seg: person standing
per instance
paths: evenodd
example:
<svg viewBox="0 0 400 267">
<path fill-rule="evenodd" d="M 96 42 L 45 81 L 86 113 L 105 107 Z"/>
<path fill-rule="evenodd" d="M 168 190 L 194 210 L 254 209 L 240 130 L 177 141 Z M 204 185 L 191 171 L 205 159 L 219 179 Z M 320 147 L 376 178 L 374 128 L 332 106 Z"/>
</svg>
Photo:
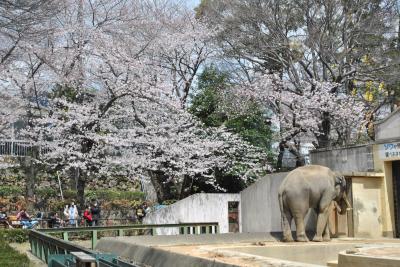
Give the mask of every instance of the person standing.
<svg viewBox="0 0 400 267">
<path fill-rule="evenodd" d="M 92 219 L 92 226 L 98 226 L 99 224 L 99 222 L 101 210 L 97 202 L 95 202 L 93 206 L 90 211 L 91 211 Z"/>
<path fill-rule="evenodd" d="M 93 219 L 92 217 L 91 208 L 90 206 L 86 206 L 83 216 L 83 217 L 85 220 L 87 226 L 92 226 Z"/>
<path fill-rule="evenodd" d="M 78 209 L 76 205 L 75 205 L 73 201 L 69 207 L 68 211 L 69 225 L 71 226 L 75 226 L 76 228 L 78 221 Z"/>
</svg>

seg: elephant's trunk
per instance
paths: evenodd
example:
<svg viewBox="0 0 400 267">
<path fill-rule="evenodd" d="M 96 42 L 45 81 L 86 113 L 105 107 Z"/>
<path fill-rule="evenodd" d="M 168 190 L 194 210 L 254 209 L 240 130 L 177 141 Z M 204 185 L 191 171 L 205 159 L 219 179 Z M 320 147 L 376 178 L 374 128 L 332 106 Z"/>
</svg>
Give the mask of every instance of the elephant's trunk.
<svg viewBox="0 0 400 267">
<path fill-rule="evenodd" d="M 352 207 L 347 197 L 347 195 L 345 192 L 343 198 L 347 206 L 347 210 L 352 210 Z"/>
</svg>

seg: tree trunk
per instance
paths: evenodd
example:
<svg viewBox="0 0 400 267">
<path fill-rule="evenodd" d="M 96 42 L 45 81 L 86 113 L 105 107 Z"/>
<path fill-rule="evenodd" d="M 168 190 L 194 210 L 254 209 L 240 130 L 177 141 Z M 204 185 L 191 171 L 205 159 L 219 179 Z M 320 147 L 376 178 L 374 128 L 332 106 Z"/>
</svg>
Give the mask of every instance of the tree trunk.
<svg viewBox="0 0 400 267">
<path fill-rule="evenodd" d="M 319 147 L 321 148 L 325 148 L 331 146 L 329 138 L 331 128 L 330 115 L 328 112 L 324 112 L 323 114 L 322 121 L 320 126 L 320 130 L 321 134 L 317 136 L 318 144 Z"/>
<path fill-rule="evenodd" d="M 26 187 L 25 194 L 26 198 L 31 199 L 34 197 L 34 190 L 36 182 L 36 174 L 35 167 L 33 161 L 31 157 L 28 156 L 22 159 L 23 163 L 23 168 L 25 175 L 25 181 Z"/>
<path fill-rule="evenodd" d="M 194 180 L 194 178 L 193 178 L 188 175 L 184 175 L 184 178 L 182 183 L 180 192 L 179 199 L 182 199 L 190 195 L 192 191 Z"/>
<path fill-rule="evenodd" d="M 78 169 L 77 186 L 77 201 L 80 212 L 81 211 L 84 209 L 85 205 L 85 195 L 84 197 L 85 189 L 85 181 L 86 183 L 85 177 Z"/>
<path fill-rule="evenodd" d="M 284 151 L 285 151 L 286 141 L 284 140 L 279 143 L 279 153 L 277 161 L 277 165 L 276 167 L 279 172 L 282 168 Z"/>
<path fill-rule="evenodd" d="M 161 171 L 156 171 L 150 170 L 148 171 L 150 178 L 151 182 L 153 185 L 156 192 L 158 202 L 161 204 L 164 201 L 169 199 L 173 199 L 173 195 L 171 193 L 171 184 L 167 182 L 167 178 L 169 178 Z"/>
</svg>

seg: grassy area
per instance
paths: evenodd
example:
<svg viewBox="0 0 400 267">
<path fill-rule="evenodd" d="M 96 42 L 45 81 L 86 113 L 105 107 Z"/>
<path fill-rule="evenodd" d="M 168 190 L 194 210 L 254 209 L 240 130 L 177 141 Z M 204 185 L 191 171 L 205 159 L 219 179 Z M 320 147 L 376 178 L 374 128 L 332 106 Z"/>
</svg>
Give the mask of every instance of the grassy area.
<svg viewBox="0 0 400 267">
<path fill-rule="evenodd" d="M 15 250 L 8 245 L 7 241 L 1 238 L 0 241 L 0 266 L 5 267 L 17 267 L 21 266 L 22 267 L 26 267 L 30 266 L 30 262 L 27 256 L 20 253 Z"/>
</svg>

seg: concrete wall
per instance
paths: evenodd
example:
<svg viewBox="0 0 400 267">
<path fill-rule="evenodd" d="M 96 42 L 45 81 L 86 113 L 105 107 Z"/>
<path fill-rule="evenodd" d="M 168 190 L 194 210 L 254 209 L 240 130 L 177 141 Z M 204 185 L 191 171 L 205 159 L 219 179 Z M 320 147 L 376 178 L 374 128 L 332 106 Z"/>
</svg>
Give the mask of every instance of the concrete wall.
<svg viewBox="0 0 400 267">
<path fill-rule="evenodd" d="M 279 173 L 267 175 L 266 177 L 262 178 L 246 189 L 241 192 L 241 232 L 281 232 L 281 215 L 278 200 L 278 190 L 281 183 L 288 173 Z M 314 230 L 314 225 L 315 215 L 311 211 L 312 217 L 307 216 L 306 220 L 307 224 L 307 229 Z M 294 223 L 292 221 L 292 229 L 295 230 Z"/>
<path fill-rule="evenodd" d="M 399 108 L 388 117 L 384 120 L 380 122 L 375 125 L 375 138 L 377 142 L 388 140 L 399 139 L 400 137 L 400 108 Z"/>
<path fill-rule="evenodd" d="M 352 180 L 353 202 L 354 237 L 362 237 L 375 238 L 383 236 L 383 223 L 384 219 L 383 214 L 384 213 L 382 200 L 383 200 L 382 190 L 384 181 L 382 177 L 377 178 L 373 177 L 354 177 Z"/>
<path fill-rule="evenodd" d="M 144 223 L 149 224 L 164 224 L 185 223 L 218 222 L 219 224 L 220 233 L 229 233 L 228 210 L 228 201 L 240 201 L 240 194 L 210 193 L 199 193 L 188 197 L 162 209 L 148 213 L 144 219 Z M 179 234 L 178 229 L 157 229 L 157 234 Z"/>
<path fill-rule="evenodd" d="M 375 170 L 374 165 L 373 149 L 372 145 L 365 145 L 361 146 L 357 146 L 333 149 L 326 149 L 316 150 L 310 151 L 311 164 L 322 165 L 330 168 L 334 171 L 342 172 L 366 172 Z"/>
</svg>

